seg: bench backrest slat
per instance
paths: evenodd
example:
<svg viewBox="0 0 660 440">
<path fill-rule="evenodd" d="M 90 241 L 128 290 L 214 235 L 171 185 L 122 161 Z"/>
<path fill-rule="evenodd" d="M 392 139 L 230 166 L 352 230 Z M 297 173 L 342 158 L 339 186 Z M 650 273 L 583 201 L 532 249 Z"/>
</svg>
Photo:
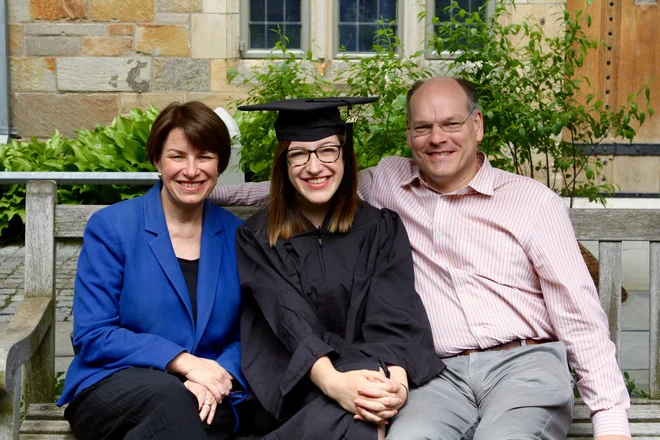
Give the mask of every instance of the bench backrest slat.
<svg viewBox="0 0 660 440">
<path fill-rule="evenodd" d="M 660 241 L 660 231 L 659 210 L 633 209 L 570 209 L 569 214 L 578 240 L 591 241 Z"/>
<path fill-rule="evenodd" d="M 649 373 L 650 377 L 650 396 L 655 399 L 660 399 L 660 240 L 650 242 L 650 272 L 649 283 L 650 305 L 649 313 L 650 315 L 650 325 L 649 329 L 650 333 L 650 369 Z"/>
<path fill-rule="evenodd" d="M 617 360 L 619 360 L 620 354 L 621 302 L 621 284 L 622 262 L 622 244 L 620 241 L 614 242 L 601 242 L 599 244 L 599 296 L 602 307 L 608 317 L 609 324 L 610 338 L 615 343 Z"/>
<path fill-rule="evenodd" d="M 27 186 L 26 209 L 25 254 L 25 296 L 41 296 L 52 297 L 55 287 L 55 249 L 54 222 L 56 195 L 56 186 L 54 181 L 33 181 Z"/>
</svg>

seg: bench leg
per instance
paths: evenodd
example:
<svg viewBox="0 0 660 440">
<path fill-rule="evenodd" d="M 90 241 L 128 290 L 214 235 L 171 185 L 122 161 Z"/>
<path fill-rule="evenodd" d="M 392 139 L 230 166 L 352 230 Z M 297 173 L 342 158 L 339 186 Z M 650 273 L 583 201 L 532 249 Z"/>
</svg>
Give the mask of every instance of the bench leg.
<svg viewBox="0 0 660 440">
<path fill-rule="evenodd" d="M 54 403 L 55 382 L 54 367 L 55 345 L 55 338 L 54 319 L 53 323 L 47 331 L 38 349 L 33 356 L 25 365 L 25 388 L 24 395 L 26 409 L 30 403 Z M 54 314 L 53 309 L 48 312 Z"/>
<path fill-rule="evenodd" d="M 14 376 L 13 393 L 6 393 L 0 396 L 0 440 L 18 440 L 19 436 L 19 419 L 21 410 L 20 406 L 21 394 L 21 371 L 20 367 Z"/>
</svg>

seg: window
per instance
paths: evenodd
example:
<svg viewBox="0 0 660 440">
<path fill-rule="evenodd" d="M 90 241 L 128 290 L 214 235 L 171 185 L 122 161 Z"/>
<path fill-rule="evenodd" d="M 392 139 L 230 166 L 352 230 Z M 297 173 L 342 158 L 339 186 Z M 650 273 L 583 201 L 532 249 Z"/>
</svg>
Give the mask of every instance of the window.
<svg viewBox="0 0 660 440">
<path fill-rule="evenodd" d="M 363 53 L 373 52 L 372 48 L 374 43 L 381 44 L 386 44 L 385 40 L 375 40 L 376 34 L 379 28 L 383 28 L 383 24 L 377 23 L 381 19 L 387 27 L 390 21 L 396 20 L 397 12 L 397 0 L 339 0 L 338 48 L 346 52 Z M 395 34 L 397 30 L 396 24 L 391 27 Z"/>
<path fill-rule="evenodd" d="M 437 17 L 438 22 L 433 25 L 433 31 L 436 32 L 441 23 L 449 21 L 453 18 L 458 21 L 461 21 L 457 8 L 450 7 L 452 4 L 452 0 L 428 0 L 426 9 L 432 13 L 427 15 L 427 22 L 430 27 L 433 17 Z M 482 8 L 481 10 L 484 14 L 488 14 L 492 12 L 491 8 L 494 6 L 492 0 L 456 0 L 458 7 L 470 13 L 475 12 Z M 448 56 L 446 53 L 440 54 L 430 49 L 427 53 L 427 58 L 444 58 Z"/>
<path fill-rule="evenodd" d="M 308 6 L 309 0 L 242 0 L 241 7 L 242 22 L 241 33 L 241 51 L 244 57 L 264 57 L 273 49 L 278 41 L 288 39 L 287 48 L 291 50 L 307 50 L 308 46 L 309 34 L 308 26 L 309 22 Z"/>
</svg>

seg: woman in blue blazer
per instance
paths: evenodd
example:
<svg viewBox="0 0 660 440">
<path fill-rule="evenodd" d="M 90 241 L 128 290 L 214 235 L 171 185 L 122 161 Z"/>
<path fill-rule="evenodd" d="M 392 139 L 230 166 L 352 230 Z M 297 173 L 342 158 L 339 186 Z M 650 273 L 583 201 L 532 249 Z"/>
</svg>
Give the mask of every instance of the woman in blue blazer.
<svg viewBox="0 0 660 440">
<path fill-rule="evenodd" d="M 147 143 L 147 155 L 159 171 L 161 181 L 144 196 L 110 206 L 95 213 L 88 222 L 79 259 L 74 292 L 74 346 L 77 353 L 68 370 L 63 393 L 57 404 L 69 404 L 64 414 L 78 438 L 177 439 L 230 438 L 239 425 L 234 406 L 244 399 L 247 386 L 240 370 L 240 349 L 238 319 L 240 307 L 240 292 L 235 253 L 235 231 L 242 222 L 228 212 L 205 201 L 229 162 L 230 136 L 221 119 L 203 103 L 191 102 L 167 106 L 155 121 Z"/>
</svg>

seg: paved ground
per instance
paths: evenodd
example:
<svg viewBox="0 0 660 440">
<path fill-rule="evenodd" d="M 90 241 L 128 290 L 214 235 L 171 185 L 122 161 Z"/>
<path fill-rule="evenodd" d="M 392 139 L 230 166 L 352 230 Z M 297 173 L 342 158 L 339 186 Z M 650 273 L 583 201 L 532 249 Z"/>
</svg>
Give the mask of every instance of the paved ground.
<svg viewBox="0 0 660 440">
<path fill-rule="evenodd" d="M 649 335 L 648 298 L 648 291 L 634 290 L 629 292 L 629 300 L 623 305 L 622 316 L 621 354 L 620 361 L 623 370 L 628 372 L 639 388 L 648 390 Z M 81 240 L 68 240 L 58 242 L 57 255 L 57 274 L 56 287 L 57 291 L 56 312 L 56 371 L 65 371 L 73 355 L 69 336 L 72 330 L 72 311 L 73 285 L 78 255 L 82 244 Z M 23 268 L 24 250 L 20 243 L 0 247 L 0 331 L 4 328 L 15 312 L 23 297 L 24 272 Z"/>
</svg>

